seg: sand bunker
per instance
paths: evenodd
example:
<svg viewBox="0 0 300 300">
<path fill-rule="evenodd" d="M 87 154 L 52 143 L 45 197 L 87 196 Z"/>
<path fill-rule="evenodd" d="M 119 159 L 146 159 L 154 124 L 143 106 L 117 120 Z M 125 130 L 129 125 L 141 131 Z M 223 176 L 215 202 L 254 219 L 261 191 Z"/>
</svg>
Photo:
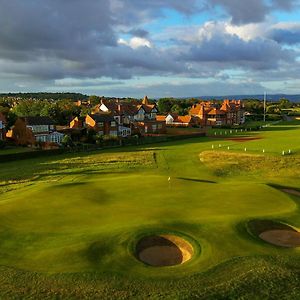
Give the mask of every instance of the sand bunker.
<svg viewBox="0 0 300 300">
<path fill-rule="evenodd" d="M 184 263 L 192 258 L 194 252 L 192 245 L 182 238 L 174 235 L 163 235 L 155 235 L 142 238 L 138 243 L 136 247 L 136 254 L 139 260 L 149 265 L 158 267 L 179 265 Z"/>
<path fill-rule="evenodd" d="M 300 233 L 295 229 L 287 224 L 270 220 L 252 220 L 248 222 L 248 227 L 252 234 L 257 236 L 266 242 L 277 246 L 289 248 L 293 248 L 300 247 Z"/>
<path fill-rule="evenodd" d="M 299 247 L 300 245 L 300 233 L 296 231 L 284 230 L 270 230 L 268 231 L 262 232 L 259 236 L 260 238 L 269 243 L 273 244 L 277 246 L 290 248 Z"/>
<path fill-rule="evenodd" d="M 239 142 L 244 142 L 258 140 L 263 139 L 260 137 L 238 137 L 234 138 L 228 138 L 229 140 Z"/>
</svg>

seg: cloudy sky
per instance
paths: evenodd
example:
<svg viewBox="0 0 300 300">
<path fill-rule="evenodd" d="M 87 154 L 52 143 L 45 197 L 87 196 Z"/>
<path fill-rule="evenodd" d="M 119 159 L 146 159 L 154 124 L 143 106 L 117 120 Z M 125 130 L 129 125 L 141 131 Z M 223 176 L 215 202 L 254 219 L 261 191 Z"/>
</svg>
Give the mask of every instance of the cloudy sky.
<svg viewBox="0 0 300 300">
<path fill-rule="evenodd" d="M 259 94 L 266 90 L 270 93 L 282 93 L 295 94 L 300 92 L 300 0 L 129 0 L 0 0 L 0 92 L 53 91 L 70 91 L 109 96 L 124 96 L 141 97 L 146 94 L 152 97 L 245 94 Z"/>
</svg>

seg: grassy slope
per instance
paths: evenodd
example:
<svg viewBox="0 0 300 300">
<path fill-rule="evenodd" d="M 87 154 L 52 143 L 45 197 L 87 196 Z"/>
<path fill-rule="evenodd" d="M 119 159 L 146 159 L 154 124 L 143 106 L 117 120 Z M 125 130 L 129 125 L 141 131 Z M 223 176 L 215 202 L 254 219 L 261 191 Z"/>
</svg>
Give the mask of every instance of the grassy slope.
<svg viewBox="0 0 300 300">
<path fill-rule="evenodd" d="M 271 183 L 300 187 L 298 175 L 300 156 L 280 157 L 282 148 L 300 150 L 300 144 L 294 136 L 300 136 L 300 127 L 270 127 L 267 131 L 250 134 L 259 135 L 263 139 L 241 143 L 228 140 L 199 138 L 144 148 L 128 148 L 77 156 L 72 155 L 7 163 L 1 165 L 0 174 L 0 256 L 0 297 L 20 297 L 53 298 L 57 296 L 75 298 L 108 297 L 117 298 L 184 298 L 199 297 L 218 298 L 243 296 L 248 299 L 285 295 L 293 299 L 300 293 L 299 284 L 300 249 L 282 249 L 270 246 L 250 236 L 245 230 L 244 222 L 255 217 L 280 219 L 300 228 L 298 197 L 285 194 L 267 185 Z M 182 266 L 159 269 L 148 267 L 137 261 L 131 253 L 136 238 L 143 233 L 160 230 L 186 234 L 200 246 L 194 259 Z M 248 155 L 261 153 L 263 146 L 267 151 L 263 165 L 260 159 L 239 158 L 246 145 Z M 224 152 L 230 144 L 230 155 L 235 162 L 234 168 Z M 221 149 L 211 151 L 211 144 L 223 144 Z M 283 166 L 288 165 L 290 171 L 286 173 Z M 280 166 L 270 173 L 270 167 Z M 171 183 L 166 179 L 171 175 Z"/>
</svg>

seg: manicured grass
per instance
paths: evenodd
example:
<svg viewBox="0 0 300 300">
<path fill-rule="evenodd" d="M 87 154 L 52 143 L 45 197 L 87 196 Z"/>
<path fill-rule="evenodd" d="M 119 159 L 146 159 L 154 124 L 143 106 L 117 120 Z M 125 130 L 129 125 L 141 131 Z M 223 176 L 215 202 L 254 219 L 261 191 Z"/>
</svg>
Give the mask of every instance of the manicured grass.
<svg viewBox="0 0 300 300">
<path fill-rule="evenodd" d="M 0 298 L 35 298 L 39 299 L 74 298 L 152 299 L 231 298 L 255 299 L 268 298 L 278 298 L 296 299 L 300 292 L 300 249 L 280 249 L 254 238 L 246 229 L 247 221 L 255 219 L 276 220 L 300 228 L 299 197 L 284 193 L 271 185 L 299 188 L 300 152 L 300 127 L 280 124 L 269 129 L 250 133 L 260 139 L 240 142 L 226 137 L 198 138 L 155 145 L 123 148 L 83 154 L 70 154 L 1 164 L 0 175 L 0 279 Z M 135 245 L 142 236 L 162 232 L 185 237 L 193 243 L 195 253 L 192 259 L 183 265 L 163 268 L 150 267 L 138 261 L 134 253 Z M 293 149 L 293 155 L 281 156 L 282 149 Z M 237 136 L 249 135 L 248 131 Z"/>
</svg>

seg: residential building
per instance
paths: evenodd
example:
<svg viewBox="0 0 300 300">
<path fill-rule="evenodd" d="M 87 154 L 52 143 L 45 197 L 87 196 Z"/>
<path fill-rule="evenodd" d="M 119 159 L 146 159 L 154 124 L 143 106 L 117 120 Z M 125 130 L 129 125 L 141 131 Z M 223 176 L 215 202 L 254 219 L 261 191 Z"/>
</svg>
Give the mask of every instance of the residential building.
<svg viewBox="0 0 300 300">
<path fill-rule="evenodd" d="M 166 116 L 159 116 L 159 115 L 155 118 L 159 121 L 164 121 L 168 127 L 194 127 L 199 126 L 199 122 L 197 117 L 194 117 L 189 115 L 181 116 L 175 113 L 171 113 Z"/>
<path fill-rule="evenodd" d="M 156 104 L 151 104 L 149 101 L 146 95 L 142 102 L 132 101 L 130 102 L 117 100 L 113 101 L 102 100 L 100 104 L 95 107 L 93 112 L 96 113 L 102 112 L 111 113 L 120 126 L 124 131 L 124 127 L 130 128 L 133 134 L 146 134 L 165 133 L 166 130 L 164 122 L 158 121 L 157 122 L 156 118 L 158 111 Z"/>
<path fill-rule="evenodd" d="M 87 115 L 85 119 L 84 125 L 89 128 L 91 128 L 96 131 L 99 135 L 103 135 L 118 136 L 118 124 L 116 120 L 114 119 L 112 115 L 108 114 L 102 114 L 104 113 L 100 114 L 95 114 Z"/>
<path fill-rule="evenodd" d="M 64 134 L 57 132 L 55 127 L 54 122 L 51 118 L 42 116 L 37 116 L 35 117 L 21 117 L 17 119 L 13 127 L 8 132 L 6 136 L 9 138 L 13 139 L 16 143 L 21 145 L 32 144 L 36 142 L 45 142 L 52 143 L 61 144 Z"/>
<path fill-rule="evenodd" d="M 245 123 L 245 113 L 244 108 L 240 100 L 231 100 L 225 99 L 221 105 L 215 102 L 211 102 L 209 101 L 203 102 L 193 105 L 188 114 L 192 116 L 198 118 L 200 124 L 206 126 L 212 126 L 233 125 L 237 125 Z"/>
<path fill-rule="evenodd" d="M 70 124 L 70 128 L 75 129 L 79 129 L 83 128 L 84 118 L 76 117 L 72 120 L 71 120 Z"/>
</svg>

